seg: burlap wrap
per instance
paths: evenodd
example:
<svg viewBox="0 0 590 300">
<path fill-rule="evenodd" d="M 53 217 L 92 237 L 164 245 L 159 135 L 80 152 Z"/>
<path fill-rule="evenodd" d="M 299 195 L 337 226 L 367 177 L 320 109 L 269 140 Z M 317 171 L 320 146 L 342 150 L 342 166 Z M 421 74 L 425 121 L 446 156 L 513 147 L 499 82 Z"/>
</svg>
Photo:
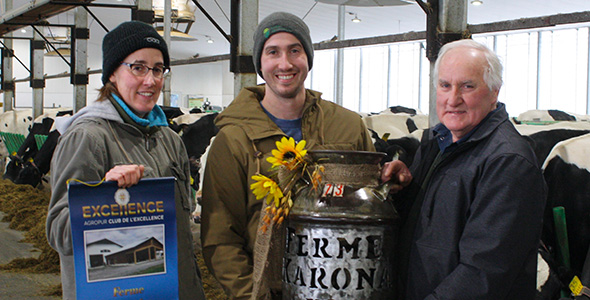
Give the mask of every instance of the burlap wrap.
<svg viewBox="0 0 590 300">
<path fill-rule="evenodd" d="M 338 183 L 346 185 L 355 186 L 375 187 L 379 185 L 380 171 L 380 166 L 371 164 L 345 164 L 326 163 L 322 164 L 325 169 L 322 176 L 322 182 L 327 183 Z"/>
<path fill-rule="evenodd" d="M 283 259 L 285 249 L 286 235 L 286 221 L 281 224 L 272 223 L 266 232 L 258 231 L 255 244 L 254 253 L 253 288 L 252 299 L 274 300 L 278 298 L 272 295 L 271 291 L 280 292 L 282 289 L 282 281 Z M 322 163 L 324 170 L 322 177 L 322 183 L 337 183 L 349 186 L 374 187 L 379 185 L 380 172 L 381 170 L 379 164 L 348 164 Z M 269 205 L 264 202 L 259 223 L 259 228 L 264 224 L 263 218 L 267 213 L 265 208 Z M 293 195 L 293 199 L 296 199 L 298 195 Z"/>
</svg>

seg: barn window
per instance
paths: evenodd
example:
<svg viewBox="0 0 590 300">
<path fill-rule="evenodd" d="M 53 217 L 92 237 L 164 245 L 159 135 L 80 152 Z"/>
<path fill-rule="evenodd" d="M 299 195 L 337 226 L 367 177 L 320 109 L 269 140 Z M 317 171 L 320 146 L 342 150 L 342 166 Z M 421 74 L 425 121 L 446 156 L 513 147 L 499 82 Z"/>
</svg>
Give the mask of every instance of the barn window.
<svg viewBox="0 0 590 300">
<path fill-rule="evenodd" d="M 576 27 L 560 26 L 539 29 L 475 35 L 474 39 L 487 45 L 499 55 L 504 67 L 503 78 L 504 82 L 498 100 L 507 104 L 507 111 L 512 117 L 530 109 L 557 109 L 579 114 L 590 114 L 590 92 L 588 87 L 590 67 L 589 58 L 590 31 L 588 25 L 584 24 Z M 388 107 L 398 105 L 415 108 L 427 113 L 429 109 L 430 64 L 424 52 L 426 42 L 418 41 L 348 48 L 341 49 L 344 57 L 342 93 L 342 105 L 351 110 L 368 113 L 381 111 Z M 322 92 L 324 99 L 334 100 L 336 79 L 335 70 L 337 49 L 315 51 L 314 67 L 306 81 L 306 87 Z"/>
</svg>

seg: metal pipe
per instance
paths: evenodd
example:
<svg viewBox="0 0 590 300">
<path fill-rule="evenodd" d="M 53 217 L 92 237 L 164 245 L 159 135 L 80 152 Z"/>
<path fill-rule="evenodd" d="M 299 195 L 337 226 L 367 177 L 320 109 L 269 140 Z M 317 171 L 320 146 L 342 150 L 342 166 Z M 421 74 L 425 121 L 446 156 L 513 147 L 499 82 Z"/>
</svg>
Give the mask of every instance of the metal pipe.
<svg viewBox="0 0 590 300">
<path fill-rule="evenodd" d="M 358 110 L 356 110 L 360 112 L 362 107 L 363 100 L 362 95 L 363 73 L 363 48 L 360 48 L 359 51 L 359 89 L 358 100 L 359 98 Z"/>
<path fill-rule="evenodd" d="M 105 31 L 106 32 L 108 33 L 109 31 L 107 27 L 97 18 L 95 14 L 91 12 L 87 6 L 83 6 L 86 11 L 90 14 Z"/>
<path fill-rule="evenodd" d="M 137 8 L 137 5 L 120 4 L 96 3 L 84 3 L 78 4 L 70 2 L 60 1 L 51 1 L 51 4 L 77 6 L 77 5 L 86 7 L 89 6 L 95 7 L 112 8 L 125 8 L 132 9 Z"/>
<path fill-rule="evenodd" d="M 542 51 L 541 43 L 542 37 L 542 33 L 538 31 L 537 48 L 537 55 L 536 70 L 537 74 L 536 78 L 536 82 L 535 109 L 539 109 L 540 99 L 540 90 L 541 86 L 540 82 L 541 78 L 540 71 Z"/>
<path fill-rule="evenodd" d="M 22 66 L 29 72 L 30 75 L 31 71 L 16 55 L 15 56 L 14 50 L 9 48 L 1 41 L 0 40 L 0 45 L 1 43 L 3 47 L 9 51 L 11 56 L 15 58 L 21 65 Z"/>
<path fill-rule="evenodd" d="M 197 0 L 192 0 L 194 4 L 198 7 L 205 16 L 216 28 L 227 40 L 227 41 L 231 43 L 231 36 L 225 33 L 223 30 L 217 23 L 207 12 L 200 4 Z"/>
<path fill-rule="evenodd" d="M 340 105 L 344 104 L 343 103 L 343 80 L 344 60 L 344 56 L 343 49 L 337 49 L 335 52 L 335 58 L 334 81 L 334 102 Z M 345 5 L 338 5 L 338 39 L 345 39 Z"/>
<path fill-rule="evenodd" d="M 170 37 L 171 31 L 171 0 L 164 0 L 164 40 L 166 44 L 171 49 L 171 35 Z M 170 106 L 171 90 L 171 72 L 165 75 L 164 81 L 163 94 L 163 106 Z"/>
<path fill-rule="evenodd" d="M 48 41 L 48 40 L 35 26 L 31 25 L 31 26 L 39 35 L 57 54 L 57 55 L 61 57 L 61 58 L 67 65 L 71 67 L 71 64 L 65 58 L 51 42 Z"/>
<path fill-rule="evenodd" d="M 387 46 L 387 74 L 386 83 L 387 81 L 386 88 L 386 98 L 387 108 L 391 106 L 390 100 L 391 102 L 390 95 L 391 89 L 390 85 L 391 75 L 391 49 L 392 45 Z M 398 71 L 399 73 L 399 69 L 398 67 Z"/>
<path fill-rule="evenodd" d="M 590 27 L 587 27 L 588 33 L 588 45 L 587 70 L 587 82 L 586 89 L 587 87 L 586 94 L 587 101 L 586 104 L 586 114 L 590 114 Z"/>
</svg>

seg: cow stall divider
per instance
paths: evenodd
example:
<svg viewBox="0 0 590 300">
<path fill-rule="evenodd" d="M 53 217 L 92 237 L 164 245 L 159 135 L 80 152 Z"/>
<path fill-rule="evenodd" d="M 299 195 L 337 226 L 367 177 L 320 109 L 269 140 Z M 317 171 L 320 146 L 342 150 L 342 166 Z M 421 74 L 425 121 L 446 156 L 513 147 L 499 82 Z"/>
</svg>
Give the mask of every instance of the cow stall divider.
<svg viewBox="0 0 590 300">
<path fill-rule="evenodd" d="M 0 132 L 0 137 L 6 146 L 7 150 L 10 155 L 14 155 L 25 141 L 25 139 L 24 135 L 15 133 L 4 132 Z"/>
<path fill-rule="evenodd" d="M 36 134 L 34 136 L 36 143 L 37 149 L 40 150 L 42 146 L 45 142 L 47 139 L 48 135 Z"/>
<path fill-rule="evenodd" d="M 0 137 L 6 146 L 7 150 L 10 155 L 16 155 L 19 149 L 25 141 L 25 136 L 21 134 L 4 132 L 0 132 Z M 40 150 L 43 145 L 47 139 L 48 135 L 39 134 L 35 134 L 34 137 L 37 150 Z"/>
</svg>

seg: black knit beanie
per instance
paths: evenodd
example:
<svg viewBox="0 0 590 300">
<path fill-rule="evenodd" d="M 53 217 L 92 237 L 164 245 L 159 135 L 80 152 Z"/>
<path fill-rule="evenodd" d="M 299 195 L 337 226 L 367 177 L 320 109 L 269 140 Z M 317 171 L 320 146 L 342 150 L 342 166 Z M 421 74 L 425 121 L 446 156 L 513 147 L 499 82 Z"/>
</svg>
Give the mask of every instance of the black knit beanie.
<svg viewBox="0 0 590 300">
<path fill-rule="evenodd" d="M 102 47 L 103 54 L 102 75 L 102 81 L 104 85 L 109 81 L 109 78 L 127 56 L 136 51 L 143 48 L 154 48 L 160 50 L 163 56 L 165 66 L 170 67 L 170 60 L 167 46 L 164 40 L 151 25 L 138 21 L 128 21 L 119 25 L 104 36 Z"/>
<path fill-rule="evenodd" d="M 302 19 L 292 14 L 284 12 L 275 12 L 263 19 L 259 24 L 254 34 L 253 62 L 257 73 L 262 77 L 262 74 L 260 70 L 260 63 L 262 52 L 262 50 L 267 39 L 274 34 L 280 32 L 285 32 L 293 34 L 301 43 L 307 56 L 309 69 L 311 70 L 313 63 L 313 46 L 310 35 L 309 29 Z"/>
</svg>

